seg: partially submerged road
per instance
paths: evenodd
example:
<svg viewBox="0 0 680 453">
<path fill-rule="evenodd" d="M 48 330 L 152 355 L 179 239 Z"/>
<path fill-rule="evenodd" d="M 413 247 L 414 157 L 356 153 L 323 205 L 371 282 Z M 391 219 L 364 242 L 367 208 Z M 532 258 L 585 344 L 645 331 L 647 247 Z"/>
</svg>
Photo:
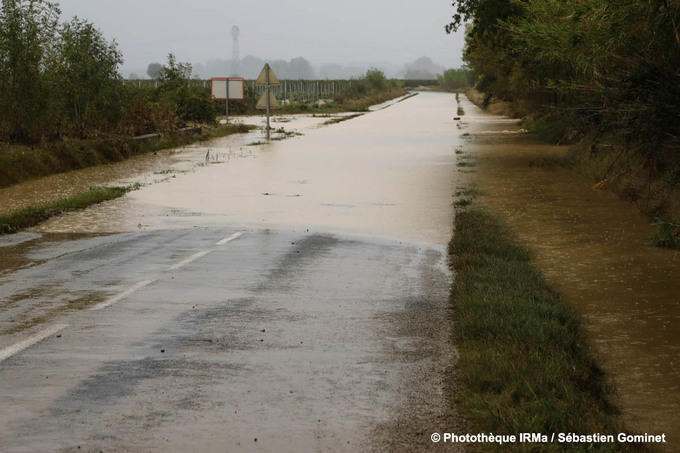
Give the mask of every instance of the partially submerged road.
<svg viewBox="0 0 680 453">
<path fill-rule="evenodd" d="M 209 152 L 229 154 L 230 158 L 143 188 L 119 200 L 56 220 L 1 247 L 4 258 L 0 268 L 0 451 L 411 451 L 435 448 L 429 434 L 455 430 L 459 423 L 450 404 L 453 348 L 449 341 L 448 294 L 452 277 L 447 268 L 445 248 L 451 233 L 452 197 L 459 180 L 454 150 L 460 133 L 452 120 L 457 107 L 453 95 L 424 93 L 394 106 L 340 124 L 305 131 L 305 135 L 247 151 L 231 137 L 209 144 Z M 186 161 L 206 154 L 204 147 L 187 150 Z"/>
</svg>

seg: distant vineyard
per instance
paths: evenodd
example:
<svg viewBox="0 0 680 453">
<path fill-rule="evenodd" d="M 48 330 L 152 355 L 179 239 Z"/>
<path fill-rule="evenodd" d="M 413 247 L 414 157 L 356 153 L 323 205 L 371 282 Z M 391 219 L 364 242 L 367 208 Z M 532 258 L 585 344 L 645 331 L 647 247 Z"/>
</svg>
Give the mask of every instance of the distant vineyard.
<svg viewBox="0 0 680 453">
<path fill-rule="evenodd" d="M 278 100 L 287 100 L 293 102 L 308 102 L 323 99 L 331 99 L 336 93 L 347 90 L 352 84 L 353 80 L 282 80 L 278 86 L 272 86 L 271 90 Z M 132 80 L 125 80 L 127 84 L 137 87 L 141 87 L 156 88 L 161 82 L 157 80 L 143 79 L 134 79 Z M 260 86 L 256 86 L 255 80 L 246 80 L 245 83 L 246 92 L 254 94 L 259 97 L 264 91 L 266 87 Z M 203 88 L 210 88 L 210 80 L 194 79 L 190 79 L 188 83 L 190 87 Z"/>
</svg>

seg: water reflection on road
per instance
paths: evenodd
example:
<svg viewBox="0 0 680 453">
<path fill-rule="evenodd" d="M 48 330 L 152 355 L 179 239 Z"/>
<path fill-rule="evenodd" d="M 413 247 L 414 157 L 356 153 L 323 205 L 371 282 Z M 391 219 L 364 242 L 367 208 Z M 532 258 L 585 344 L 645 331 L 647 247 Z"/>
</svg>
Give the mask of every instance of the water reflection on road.
<svg viewBox="0 0 680 453">
<path fill-rule="evenodd" d="M 273 128 L 305 134 L 264 145 L 252 145 L 258 138 L 229 137 L 186 149 L 172 157 L 179 161 L 168 171 L 153 176 L 159 181 L 116 201 L 89 210 L 85 214 L 64 216 L 40 226 L 37 231 L 75 231 L 98 232 L 237 224 L 244 227 L 267 228 L 300 228 L 434 243 L 444 245 L 449 241 L 453 211 L 451 195 L 455 189 L 455 148 L 459 134 L 452 120 L 455 110 L 455 101 L 451 95 L 423 93 L 416 97 L 382 110 L 327 127 L 317 127 L 325 118 L 286 119 L 273 123 Z"/>
</svg>

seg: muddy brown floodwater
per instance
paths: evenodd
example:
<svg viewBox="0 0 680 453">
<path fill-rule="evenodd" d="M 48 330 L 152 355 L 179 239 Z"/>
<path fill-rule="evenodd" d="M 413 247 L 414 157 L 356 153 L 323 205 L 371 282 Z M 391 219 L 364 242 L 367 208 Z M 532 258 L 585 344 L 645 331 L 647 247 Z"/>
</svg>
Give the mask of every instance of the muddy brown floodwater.
<svg viewBox="0 0 680 453">
<path fill-rule="evenodd" d="M 467 102 L 463 107 L 468 114 L 463 119 L 470 134 L 465 151 L 478 158 L 479 189 L 485 193 L 483 202 L 503 216 L 535 254 L 539 265 L 551 283 L 583 317 L 587 332 L 606 370 L 613 375 L 618 389 L 618 402 L 628 426 L 641 432 L 666 433 L 669 447 L 680 445 L 680 261 L 680 252 L 653 248 L 645 244 L 652 231 L 649 219 L 638 212 L 634 205 L 622 201 L 610 192 L 593 190 L 591 183 L 569 171 L 546 163 L 563 155 L 567 148 L 545 145 L 520 132 L 520 126 L 513 120 L 488 115 Z"/>
<path fill-rule="evenodd" d="M 142 177 L 151 184 L 125 197 L 80 213 L 60 216 L 35 229 L 39 232 L 86 232 L 91 233 L 217 226 L 235 223 L 244 228 L 279 228 L 310 229 L 415 242 L 425 242 L 445 246 L 450 239 L 453 210 L 451 194 L 455 191 L 456 158 L 454 151 L 460 136 L 452 120 L 455 110 L 455 98 L 437 93 L 421 93 L 416 98 L 358 118 L 325 127 L 319 127 L 330 118 L 297 117 L 279 118 L 272 127 L 304 135 L 259 146 L 261 132 L 242 137 L 232 136 L 187 148 L 172 155 L 176 162 L 167 170 Z M 425 126 L 414 130 L 414 118 Z"/>
</svg>

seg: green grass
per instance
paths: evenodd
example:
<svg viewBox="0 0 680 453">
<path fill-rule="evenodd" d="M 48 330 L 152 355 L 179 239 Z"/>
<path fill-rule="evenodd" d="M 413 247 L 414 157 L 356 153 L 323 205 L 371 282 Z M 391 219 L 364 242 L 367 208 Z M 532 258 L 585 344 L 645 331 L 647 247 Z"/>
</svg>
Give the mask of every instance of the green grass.
<svg viewBox="0 0 680 453">
<path fill-rule="evenodd" d="M 457 110 L 457 115 L 460 116 L 464 116 L 465 114 L 465 112 L 463 108 L 462 107 L 458 107 Z"/>
<path fill-rule="evenodd" d="M 53 202 L 26 208 L 8 213 L 0 216 L 0 235 L 14 233 L 26 228 L 34 226 L 52 217 L 68 212 L 83 209 L 91 205 L 99 203 L 119 197 L 136 188 L 136 186 L 130 186 L 126 187 L 92 187 L 89 191 L 67 198 Z"/>
<path fill-rule="evenodd" d="M 540 433 L 615 434 L 623 431 L 616 408 L 609 402 L 614 389 L 595 359 L 582 332 L 578 315 L 563 302 L 558 294 L 552 290 L 533 263 L 531 254 L 519 244 L 515 236 L 500 219 L 484 210 L 473 207 L 456 213 L 455 233 L 448 249 L 456 277 L 451 296 L 454 338 L 459 354 L 456 364 L 460 388 L 458 404 L 468 418 L 470 432 L 492 432 L 496 434 Z M 499 446 L 486 445 L 483 450 L 528 451 L 540 447 L 540 451 L 563 451 L 567 447 L 572 451 L 638 451 L 644 448 L 637 445 L 606 444 L 538 445 L 519 444 Z"/>
</svg>

